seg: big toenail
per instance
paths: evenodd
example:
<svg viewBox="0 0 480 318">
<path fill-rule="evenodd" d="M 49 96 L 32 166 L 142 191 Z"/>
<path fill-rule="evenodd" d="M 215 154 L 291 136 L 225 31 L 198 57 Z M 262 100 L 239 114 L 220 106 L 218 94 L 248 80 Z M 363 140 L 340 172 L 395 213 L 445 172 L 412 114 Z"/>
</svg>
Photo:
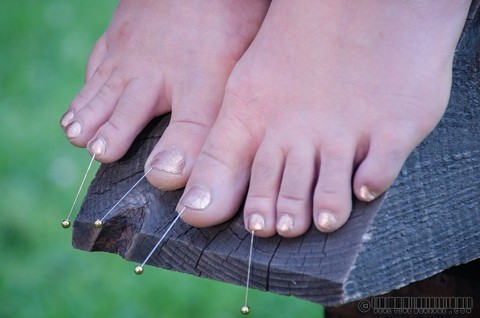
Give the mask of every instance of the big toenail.
<svg viewBox="0 0 480 318">
<path fill-rule="evenodd" d="M 250 215 L 248 222 L 248 229 L 251 231 L 259 231 L 264 229 L 265 227 L 265 220 L 260 214 L 254 213 Z"/>
<path fill-rule="evenodd" d="M 367 202 L 373 201 L 376 197 L 376 195 L 369 190 L 366 186 L 361 186 L 359 190 L 359 195 L 361 199 Z"/>
<path fill-rule="evenodd" d="M 183 197 L 180 202 L 183 206 L 191 209 L 198 210 L 203 210 L 208 207 L 211 201 L 211 194 L 209 189 L 205 187 L 201 186 L 193 186 Z"/>
<path fill-rule="evenodd" d="M 60 123 L 63 128 L 64 128 L 68 125 L 69 125 L 72 120 L 74 116 L 73 112 L 69 111 L 67 111 L 62 117 Z"/>
<path fill-rule="evenodd" d="M 166 172 L 171 174 L 178 175 L 182 173 L 186 163 L 184 156 L 180 152 L 174 148 L 163 151 L 156 155 L 152 163 L 153 168 L 162 171 Z"/>
<path fill-rule="evenodd" d="M 277 223 L 277 231 L 281 233 L 285 233 L 291 231 L 293 228 L 294 223 L 293 218 L 286 214 L 283 214 L 279 219 Z"/>
<path fill-rule="evenodd" d="M 105 140 L 101 137 L 97 137 L 93 139 L 88 143 L 87 147 L 90 153 L 96 155 L 104 155 L 106 151 L 106 144 Z"/>
<path fill-rule="evenodd" d="M 82 128 L 79 122 L 75 121 L 74 121 L 67 126 L 65 131 L 68 138 L 74 138 L 80 135 Z"/>
<path fill-rule="evenodd" d="M 319 214 L 317 218 L 317 224 L 321 231 L 327 232 L 331 232 L 335 230 L 336 228 L 337 219 L 336 218 L 332 213 L 323 211 Z"/>
</svg>

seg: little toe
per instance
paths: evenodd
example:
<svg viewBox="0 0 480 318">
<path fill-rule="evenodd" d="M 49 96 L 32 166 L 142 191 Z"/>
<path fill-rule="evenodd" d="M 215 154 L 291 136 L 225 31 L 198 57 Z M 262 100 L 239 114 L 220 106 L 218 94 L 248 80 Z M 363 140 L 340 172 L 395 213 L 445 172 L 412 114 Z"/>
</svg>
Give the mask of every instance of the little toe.
<svg viewBox="0 0 480 318">
<path fill-rule="evenodd" d="M 352 176 L 355 152 L 355 146 L 346 146 L 340 151 L 331 151 L 322 148 L 320 168 L 320 172 L 315 191 L 314 199 L 313 216 L 316 227 L 323 232 L 332 232 L 338 229 L 345 224 L 351 214 L 352 204 L 351 175 Z"/>
<path fill-rule="evenodd" d="M 107 54 L 107 50 L 106 37 L 104 33 L 97 41 L 94 46 L 88 60 L 85 76 L 85 82 L 89 81 L 95 73 Z"/>
<path fill-rule="evenodd" d="M 276 232 L 276 204 L 282 178 L 285 161 L 285 156 L 281 149 L 276 147 L 276 143 L 271 143 L 267 141 L 262 143 L 256 154 L 253 162 L 249 189 L 244 208 L 244 223 L 248 231 L 254 230 L 256 236 L 267 237 L 274 235 Z"/>
<path fill-rule="evenodd" d="M 317 172 L 316 163 L 316 152 L 314 146 L 297 144 L 294 149 L 288 153 L 280 190 L 277 201 L 277 218 L 276 229 L 279 234 L 285 237 L 294 237 L 302 235 L 307 231 L 311 224 L 312 216 L 313 186 L 316 179 Z"/>
<path fill-rule="evenodd" d="M 146 77 L 134 79 L 127 84 L 114 108 L 111 116 L 106 123 L 100 127 L 93 138 L 88 142 L 87 147 L 91 154 L 95 154 L 97 160 L 104 162 L 112 162 L 118 160 L 126 153 L 134 139 L 151 119 L 159 114 L 159 107 L 155 107 L 159 102 L 159 81 Z"/>
<path fill-rule="evenodd" d="M 405 138 L 403 143 L 400 139 L 393 136 L 388 140 L 384 137 L 389 134 L 382 134 L 381 140 L 372 140 L 367 156 L 362 162 L 355 173 L 353 186 L 355 194 L 358 199 L 367 202 L 372 201 L 382 194 L 392 185 L 399 173 L 405 161 L 415 146 L 414 142 L 417 141 L 413 138 L 409 139 Z"/>
<path fill-rule="evenodd" d="M 126 83 L 122 76 L 114 73 L 100 88 L 97 93 L 93 96 L 91 100 L 73 113 L 71 111 L 72 117 L 69 124 L 65 129 L 65 132 L 72 144 L 81 147 L 85 147 L 88 142 L 102 125 L 106 123 L 111 116 L 118 101 L 125 87 Z"/>
</svg>

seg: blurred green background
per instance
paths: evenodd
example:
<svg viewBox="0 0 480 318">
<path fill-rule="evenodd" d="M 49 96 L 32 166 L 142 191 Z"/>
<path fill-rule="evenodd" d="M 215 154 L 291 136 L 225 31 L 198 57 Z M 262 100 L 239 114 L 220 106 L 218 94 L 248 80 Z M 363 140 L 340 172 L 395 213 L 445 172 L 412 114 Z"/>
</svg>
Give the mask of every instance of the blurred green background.
<svg viewBox="0 0 480 318">
<path fill-rule="evenodd" d="M 59 0 L 1 0 L 0 5 L 0 124 L 1 147 L 0 166 L 0 210 L 2 218 L 0 222 L 0 317 L 241 317 L 239 310 L 243 302 L 244 288 L 159 269 L 149 268 L 145 276 L 137 276 L 132 273 L 133 265 L 116 256 L 103 253 L 91 253 L 75 250 L 71 247 L 71 230 L 62 230 L 59 222 L 65 218 L 90 157 L 85 150 L 72 147 L 64 137 L 58 123 L 70 100 L 81 87 L 88 54 L 95 41 L 107 26 L 116 2 L 108 0 L 63 1 Z M 252 290 L 250 296 L 251 317 L 323 317 L 323 310 L 321 306 L 296 299 Z"/>
</svg>

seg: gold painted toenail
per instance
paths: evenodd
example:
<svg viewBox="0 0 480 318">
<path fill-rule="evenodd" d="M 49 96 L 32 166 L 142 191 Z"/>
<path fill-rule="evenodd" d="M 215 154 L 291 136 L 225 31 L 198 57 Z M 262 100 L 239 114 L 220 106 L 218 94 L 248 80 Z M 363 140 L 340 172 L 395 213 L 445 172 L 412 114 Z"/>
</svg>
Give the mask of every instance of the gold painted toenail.
<svg viewBox="0 0 480 318">
<path fill-rule="evenodd" d="M 80 135 L 82 128 L 79 122 L 75 121 L 74 121 L 67 126 L 65 131 L 68 138 L 74 138 Z"/>
<path fill-rule="evenodd" d="M 375 200 L 376 196 L 374 193 L 370 192 L 370 190 L 365 186 L 361 186 L 359 190 L 359 195 L 361 199 L 367 202 L 369 202 Z"/>
<path fill-rule="evenodd" d="M 180 202 L 184 206 L 191 209 L 198 210 L 203 210 L 208 207 L 211 201 L 211 194 L 209 189 L 205 187 L 201 186 L 193 186 L 183 197 Z"/>
<path fill-rule="evenodd" d="M 182 173 L 186 163 L 184 155 L 174 148 L 163 151 L 156 155 L 154 159 L 151 164 L 155 169 L 166 172 L 171 174 L 178 175 Z"/>
<path fill-rule="evenodd" d="M 64 128 L 68 125 L 69 125 L 72 120 L 74 116 L 73 112 L 69 111 L 67 111 L 62 117 L 60 123 L 63 128 Z"/>
<path fill-rule="evenodd" d="M 105 154 L 106 150 L 106 144 L 105 140 L 101 137 L 97 137 L 93 139 L 88 143 L 87 147 L 89 151 L 92 155 L 98 155 L 100 156 Z"/>
<path fill-rule="evenodd" d="M 293 228 L 294 223 L 293 218 L 286 214 L 283 214 L 279 219 L 277 223 L 277 231 L 281 233 L 285 233 L 291 231 Z"/>
<path fill-rule="evenodd" d="M 248 230 L 251 231 L 260 231 L 264 229 L 265 227 L 265 220 L 260 214 L 254 213 L 250 215 L 248 222 Z"/>
<path fill-rule="evenodd" d="M 317 224 L 321 231 L 327 232 L 331 232 L 335 230 L 336 228 L 337 219 L 336 218 L 332 213 L 328 212 L 322 212 L 318 215 L 317 220 Z"/>
</svg>

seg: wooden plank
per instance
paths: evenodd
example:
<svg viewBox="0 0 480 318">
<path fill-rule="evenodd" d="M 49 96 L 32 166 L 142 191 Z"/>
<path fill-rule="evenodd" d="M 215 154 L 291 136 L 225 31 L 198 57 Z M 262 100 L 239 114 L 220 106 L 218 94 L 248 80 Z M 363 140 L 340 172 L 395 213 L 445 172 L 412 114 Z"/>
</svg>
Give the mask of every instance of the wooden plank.
<svg viewBox="0 0 480 318">
<path fill-rule="evenodd" d="M 480 257 L 480 235 L 477 229 L 480 222 L 480 128 L 479 81 L 480 52 L 479 19 L 478 14 L 469 16 L 455 59 L 451 100 L 445 116 L 435 130 L 409 157 L 400 175 L 388 193 L 369 205 L 355 200 L 352 216 L 343 228 L 333 234 L 323 234 L 312 228 L 304 236 L 293 239 L 285 239 L 278 236 L 255 240 L 251 282 L 253 288 L 302 298 L 328 305 L 344 303 L 387 292 L 433 275 L 445 269 Z M 101 218 L 142 175 L 146 158 L 168 124 L 169 116 L 165 116 L 152 122 L 139 137 L 124 158 L 115 163 L 102 165 L 91 185 L 74 224 L 73 247 L 89 251 L 102 251 L 119 254 L 127 260 L 141 263 L 177 214 L 173 212 L 182 191 L 164 192 L 151 186 L 144 180 L 109 216 L 101 229 L 94 228 L 93 223 L 97 218 Z M 240 212 L 232 221 L 210 228 L 198 229 L 181 222 L 174 226 L 169 236 L 154 254 L 148 264 L 240 285 L 245 285 L 249 239 Z"/>
</svg>

